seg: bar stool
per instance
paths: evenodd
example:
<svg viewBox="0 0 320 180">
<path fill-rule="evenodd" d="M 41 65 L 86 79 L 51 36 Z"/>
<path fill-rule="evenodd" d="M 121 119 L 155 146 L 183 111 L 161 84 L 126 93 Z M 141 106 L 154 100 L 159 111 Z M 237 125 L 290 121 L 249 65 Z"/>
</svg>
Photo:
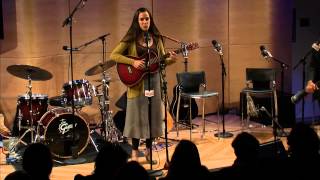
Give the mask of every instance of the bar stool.
<svg viewBox="0 0 320 180">
<path fill-rule="evenodd" d="M 219 93 L 214 91 L 207 91 L 206 89 L 206 85 L 205 72 L 203 71 L 197 71 L 195 72 L 186 72 L 178 73 L 176 74 L 179 88 L 178 100 L 176 116 L 176 124 L 175 122 L 177 132 L 177 136 L 179 136 L 179 128 L 178 124 L 179 120 L 179 114 L 180 104 L 181 98 L 187 98 L 189 101 L 189 110 L 190 132 L 190 141 L 192 138 L 192 118 L 191 113 L 192 109 L 191 104 L 191 99 L 201 99 L 202 101 L 202 114 L 203 126 L 201 138 L 203 138 L 203 137 L 205 133 L 205 99 L 211 97 L 216 97 L 217 99 L 217 106 L 219 110 Z M 219 111 L 217 111 L 218 119 L 218 128 L 219 126 L 220 120 L 219 115 Z"/>
<path fill-rule="evenodd" d="M 250 117 L 258 117 L 260 112 L 263 111 L 272 119 L 272 123 L 278 123 L 277 116 L 278 118 L 278 113 L 277 96 L 275 80 L 276 78 L 276 73 L 274 69 L 270 68 L 246 68 L 246 88 L 243 89 L 242 92 L 245 93 L 246 102 L 246 118 L 244 118 L 244 102 L 245 101 L 241 100 L 242 104 L 242 108 L 241 117 L 242 128 L 248 128 Z M 255 97 L 264 96 L 270 97 L 271 109 L 271 114 L 264 106 L 256 107 L 251 96 Z"/>
</svg>

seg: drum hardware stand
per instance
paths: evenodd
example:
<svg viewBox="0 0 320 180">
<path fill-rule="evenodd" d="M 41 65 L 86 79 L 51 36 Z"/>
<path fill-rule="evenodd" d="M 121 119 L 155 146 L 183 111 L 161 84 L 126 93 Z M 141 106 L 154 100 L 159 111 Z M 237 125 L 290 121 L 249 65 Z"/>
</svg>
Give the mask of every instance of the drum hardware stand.
<svg viewBox="0 0 320 180">
<path fill-rule="evenodd" d="M 91 132 L 89 134 L 90 141 L 94 147 L 97 153 L 98 151 L 99 153 L 99 150 L 97 145 L 94 141 L 91 135 L 94 131 L 95 130 L 91 130 Z"/>
<path fill-rule="evenodd" d="M 102 93 L 99 99 L 99 103 L 100 107 L 102 121 L 101 123 L 105 137 L 104 137 L 107 142 L 112 142 L 112 143 L 120 141 L 119 140 L 119 133 L 117 128 L 115 127 L 112 116 L 112 112 L 110 109 L 109 85 L 109 77 L 107 77 L 106 70 L 103 69 L 102 76 Z M 107 34 L 98 38 L 102 40 L 102 53 L 103 57 L 102 60 L 102 64 L 104 64 L 106 59 L 106 45 L 105 36 L 109 35 L 110 34 Z"/>
<path fill-rule="evenodd" d="M 20 137 L 16 143 L 14 144 L 10 150 L 11 151 L 20 143 L 27 145 L 27 143 L 22 140 L 25 136 L 26 134 L 30 132 L 31 136 L 30 141 L 30 143 L 34 143 L 36 139 L 34 139 L 34 131 L 37 135 L 35 136 L 38 137 L 38 131 L 37 133 L 33 126 L 33 118 L 32 101 L 32 81 L 30 76 L 31 74 L 31 69 L 28 73 L 28 84 L 27 88 L 28 88 L 27 94 L 29 99 L 29 107 L 30 121 L 30 125 L 27 129 Z M 22 114 L 19 111 L 19 133 L 21 129 L 21 121 L 22 119 L 20 114 Z"/>
</svg>

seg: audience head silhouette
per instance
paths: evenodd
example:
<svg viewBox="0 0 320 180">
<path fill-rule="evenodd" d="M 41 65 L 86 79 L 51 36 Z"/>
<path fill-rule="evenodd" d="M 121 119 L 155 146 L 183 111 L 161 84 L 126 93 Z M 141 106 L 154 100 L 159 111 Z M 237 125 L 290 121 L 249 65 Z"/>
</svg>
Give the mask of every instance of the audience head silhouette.
<svg viewBox="0 0 320 180">
<path fill-rule="evenodd" d="M 26 172 L 21 170 L 16 170 L 18 171 L 15 171 L 7 175 L 4 180 L 31 180 L 31 177 Z"/>
<path fill-rule="evenodd" d="M 201 163 L 200 157 L 197 146 L 192 142 L 188 140 L 181 140 L 176 147 L 169 164 L 168 175 L 167 173 L 166 179 L 181 179 L 193 177 L 203 179 L 203 177 L 207 175 L 208 171 L 207 167 L 202 166 Z"/>
<path fill-rule="evenodd" d="M 117 143 L 105 142 L 102 146 L 95 160 L 95 168 L 92 175 L 84 176 L 77 174 L 74 179 L 76 180 L 89 179 L 114 179 L 115 176 L 122 167 L 126 164 L 128 159 L 128 155 L 121 146 Z"/>
<path fill-rule="evenodd" d="M 50 175 L 53 167 L 53 164 L 51 152 L 49 148 L 45 145 L 40 143 L 33 143 L 28 146 L 25 150 L 23 155 L 22 166 L 25 171 L 30 175 L 32 179 L 39 179 L 43 180 L 50 179 Z"/>
<path fill-rule="evenodd" d="M 252 161 L 257 160 L 259 152 L 259 141 L 252 135 L 246 132 L 242 132 L 236 136 L 232 143 L 232 146 L 234 150 L 234 152 L 237 158 L 235 163 L 251 162 Z"/>
<path fill-rule="evenodd" d="M 307 160 L 308 159 L 313 159 L 316 155 L 318 158 L 319 154 L 319 150 L 320 144 L 319 138 L 317 134 L 313 128 L 303 123 L 298 123 L 291 131 L 288 137 L 287 138 L 287 142 L 289 146 L 289 153 L 292 158 L 299 159 L 303 159 Z"/>
<path fill-rule="evenodd" d="M 150 178 L 147 171 L 146 171 L 144 167 L 143 167 L 136 161 L 131 161 L 129 162 L 121 168 L 117 175 L 115 179 L 118 180 L 126 180 L 130 179 L 137 180 L 149 180 Z"/>
</svg>

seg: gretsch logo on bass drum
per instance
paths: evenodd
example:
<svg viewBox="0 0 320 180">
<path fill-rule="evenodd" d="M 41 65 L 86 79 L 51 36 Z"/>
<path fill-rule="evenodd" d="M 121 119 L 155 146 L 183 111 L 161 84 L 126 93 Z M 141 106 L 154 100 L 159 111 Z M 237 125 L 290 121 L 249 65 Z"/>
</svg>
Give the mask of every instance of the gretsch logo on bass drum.
<svg viewBox="0 0 320 180">
<path fill-rule="evenodd" d="M 73 127 L 73 124 L 68 124 L 66 121 L 66 119 L 62 119 L 59 121 L 61 121 L 59 125 L 59 128 L 58 129 L 61 134 L 64 134 L 70 131 L 70 129 L 74 128 Z M 77 125 L 77 123 L 75 123 L 75 128 Z"/>
</svg>

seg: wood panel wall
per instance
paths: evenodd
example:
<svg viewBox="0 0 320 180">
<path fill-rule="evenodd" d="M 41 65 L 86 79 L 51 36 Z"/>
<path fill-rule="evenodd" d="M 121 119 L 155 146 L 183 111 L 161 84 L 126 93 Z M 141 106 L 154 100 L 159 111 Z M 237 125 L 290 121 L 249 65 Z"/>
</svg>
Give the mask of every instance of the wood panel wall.
<svg viewBox="0 0 320 180">
<path fill-rule="evenodd" d="M 154 0 L 133 1 L 127 0 L 92 0 L 86 2 L 85 6 L 75 13 L 72 29 L 73 45 L 78 46 L 107 33 L 112 33 L 107 38 L 107 61 L 112 50 L 124 35 L 131 23 L 134 11 L 141 6 L 149 8 L 153 13 L 154 19 L 159 29 L 164 34 L 184 42 L 199 42 L 200 48 L 189 53 L 188 62 L 188 71 L 202 70 L 206 71 L 208 89 L 215 90 L 221 92 L 221 68 L 219 56 L 213 49 L 211 41 L 216 40 L 222 45 L 224 54 L 223 59 L 227 69 L 225 96 L 226 107 L 233 108 L 239 108 L 239 93 L 245 84 L 245 67 L 279 67 L 277 63 L 272 61 L 265 61 L 260 55 L 259 45 L 264 45 L 272 52 L 287 63 L 291 65 L 291 48 L 290 50 L 292 4 L 291 0 L 280 1 L 276 0 L 165 0 L 158 1 Z M 4 22 L 4 40 L 0 40 L 0 112 L 4 113 L 7 125 L 11 125 L 16 111 L 17 96 L 26 93 L 27 81 L 9 74 L 6 69 L 9 65 L 20 64 L 27 64 L 45 69 L 53 73 L 53 78 L 46 81 L 32 81 L 32 93 L 44 94 L 50 97 L 60 95 L 63 84 L 70 79 L 69 53 L 62 50 L 62 46 L 69 45 L 69 27 L 62 27 L 62 22 L 68 15 L 68 1 L 42 0 L 24 1 L 26 0 L 7 1 L 3 0 Z M 98 41 L 74 53 L 73 57 L 74 79 L 85 79 L 94 85 L 99 85 L 92 80 L 101 79 L 100 75 L 85 76 L 85 71 L 102 61 L 102 41 Z M 116 69 L 112 68 L 108 72 L 114 81 L 110 83 L 111 110 L 115 113 L 119 109 L 114 105 L 126 88 L 118 79 Z M 172 89 L 176 82 L 176 73 L 185 70 L 184 59 L 180 56 L 178 62 L 168 67 L 167 72 L 169 99 L 172 100 Z M 95 96 L 93 105 L 85 107 L 81 110 L 89 115 L 88 121 L 100 121 L 97 98 Z M 206 106 L 206 113 L 217 112 L 214 100 L 208 100 Z M 180 44 L 167 40 L 166 45 L 168 49 L 180 48 Z M 291 78 L 286 74 L 285 90 L 290 90 Z M 78 1 L 70 0 L 71 11 Z"/>
</svg>

